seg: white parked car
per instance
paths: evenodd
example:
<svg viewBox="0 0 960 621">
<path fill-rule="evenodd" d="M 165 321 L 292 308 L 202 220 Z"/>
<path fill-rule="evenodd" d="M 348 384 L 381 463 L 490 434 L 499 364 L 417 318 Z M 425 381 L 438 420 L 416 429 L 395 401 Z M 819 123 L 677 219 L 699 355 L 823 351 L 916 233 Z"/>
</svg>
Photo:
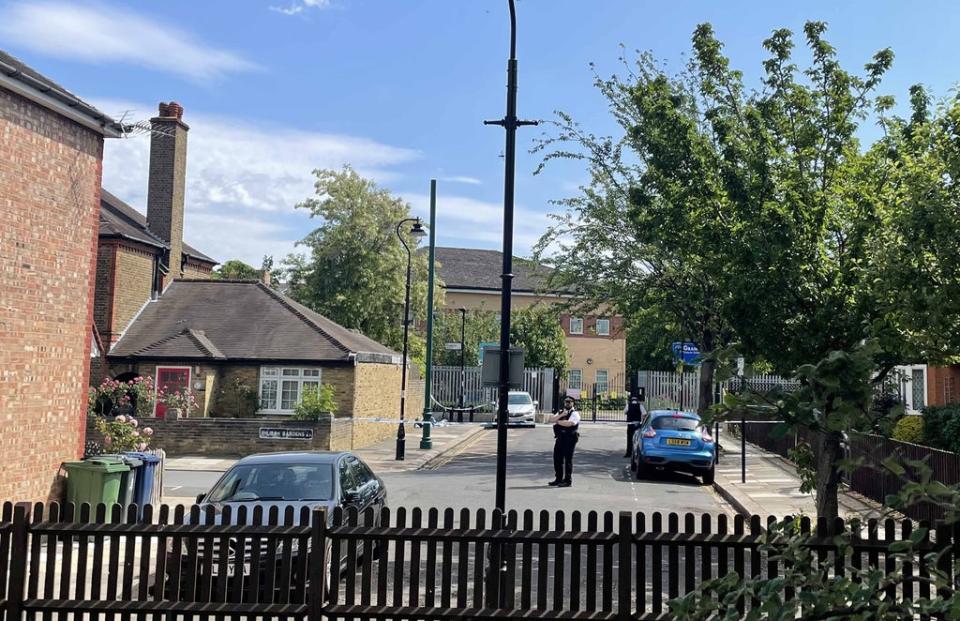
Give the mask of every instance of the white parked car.
<svg viewBox="0 0 960 621">
<path fill-rule="evenodd" d="M 510 391 L 508 395 L 508 415 L 510 424 L 523 423 L 535 423 L 538 402 L 533 400 L 529 393 L 522 391 Z"/>
</svg>

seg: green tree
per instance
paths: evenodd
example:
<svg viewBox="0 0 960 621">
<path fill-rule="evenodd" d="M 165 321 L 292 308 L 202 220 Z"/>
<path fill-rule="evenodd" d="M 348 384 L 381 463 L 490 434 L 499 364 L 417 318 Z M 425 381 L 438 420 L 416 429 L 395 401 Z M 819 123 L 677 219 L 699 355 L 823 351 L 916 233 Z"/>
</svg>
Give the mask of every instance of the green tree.
<svg viewBox="0 0 960 621">
<path fill-rule="evenodd" d="M 544 304 L 536 304 L 513 312 L 511 320 L 511 344 L 524 350 L 524 363 L 526 367 L 555 368 L 562 374 L 567 368 L 567 352 L 565 336 L 561 326 L 557 308 Z"/>
<path fill-rule="evenodd" d="M 706 121 L 700 105 L 702 79 L 692 70 L 671 79 L 649 54 L 642 54 L 634 66 L 626 66 L 626 77 L 613 76 L 607 80 L 595 75 L 595 85 L 607 101 L 622 135 L 601 138 L 583 129 L 570 115 L 558 112 L 557 134 L 541 141 L 534 150 L 545 154 L 541 168 L 554 160 L 573 160 L 585 164 L 590 180 L 578 196 L 557 201 L 565 210 L 536 245 L 535 257 L 556 268 L 550 285 L 572 289 L 584 300 L 604 304 L 626 317 L 647 314 L 679 340 L 692 341 L 704 352 L 729 344 L 733 334 L 723 311 L 726 301 L 723 280 L 727 236 L 713 225 L 724 206 L 723 180 L 718 162 L 723 158 L 714 140 L 702 131 Z M 713 401 L 714 363 L 708 359 L 700 366 L 700 411 L 705 411 Z"/>
<path fill-rule="evenodd" d="M 812 59 L 803 70 L 793 61 L 793 34 L 779 29 L 763 44 L 770 55 L 764 63 L 763 90 L 753 93 L 744 86 L 742 73 L 731 68 L 709 24 L 696 27 L 692 58 L 684 71 L 673 77 L 643 54 L 627 79 L 597 80 L 625 134 L 621 140 L 597 139 L 561 115 L 561 135 L 540 148 L 561 142 L 579 147 L 558 149 L 545 157 L 573 157 L 587 161 L 593 177 L 583 196 L 567 201 L 568 212 L 540 245 L 572 237 L 557 256 L 561 275 L 628 310 L 661 304 L 671 321 L 706 351 L 719 350 L 736 336 L 747 359 L 765 361 L 781 374 L 796 373 L 806 388 L 779 413 L 794 423 L 820 432 L 816 481 L 818 516 L 836 518 L 842 433 L 874 424 L 871 383 L 880 383 L 893 364 L 919 360 L 938 360 L 959 349 L 960 224 L 954 182 L 960 157 L 956 99 L 932 112 L 923 89 L 913 88 L 911 119 L 887 118 L 893 100 L 875 93 L 894 56 L 888 49 L 878 52 L 859 75 L 843 70 L 820 22 L 809 22 L 803 32 Z M 862 121 L 876 116 L 886 135 L 868 149 L 856 138 Z M 709 356 L 701 380 L 718 359 Z M 864 371 L 863 356 L 879 367 Z"/>
<path fill-rule="evenodd" d="M 499 341 L 499 323 L 495 313 L 482 310 L 467 310 L 464 319 L 464 366 L 469 367 L 479 366 L 480 343 Z M 460 366 L 460 351 L 444 350 L 445 343 L 461 343 L 461 313 L 454 309 L 443 309 L 436 313 L 434 325 L 434 364 L 456 366 Z"/>
<path fill-rule="evenodd" d="M 258 280 L 262 277 L 262 272 L 240 260 L 236 259 L 232 259 L 223 263 L 213 270 L 211 277 L 215 279 L 234 280 Z"/>
<path fill-rule="evenodd" d="M 410 207 L 406 202 L 361 176 L 349 167 L 338 170 L 315 170 L 315 195 L 296 206 L 319 221 L 319 226 L 298 243 L 309 251 L 305 254 L 291 255 L 283 261 L 283 270 L 289 293 L 295 299 L 345 327 L 358 330 L 367 336 L 399 351 L 402 347 L 405 278 L 408 256 L 397 236 L 396 227 L 403 220 L 410 217 Z M 416 252 L 416 239 L 406 238 L 406 242 L 413 252 L 413 270 L 411 284 L 411 318 L 423 318 L 426 304 L 428 260 L 426 254 Z M 411 324 L 409 341 L 411 359 L 422 364 L 425 354 L 425 342 Z M 438 290 L 434 295 L 437 307 L 442 306 L 442 291 Z M 402 230 L 405 236 L 410 228 L 406 226 Z"/>
</svg>

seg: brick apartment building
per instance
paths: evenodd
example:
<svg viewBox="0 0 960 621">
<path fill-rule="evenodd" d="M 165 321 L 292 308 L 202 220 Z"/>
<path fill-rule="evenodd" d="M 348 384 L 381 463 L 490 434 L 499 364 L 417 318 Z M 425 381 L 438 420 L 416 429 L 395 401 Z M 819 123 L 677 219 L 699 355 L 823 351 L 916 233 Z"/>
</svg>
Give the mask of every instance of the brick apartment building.
<svg viewBox="0 0 960 621">
<path fill-rule="evenodd" d="M 95 260 L 97 243 L 103 146 L 104 139 L 120 136 L 118 124 L 59 85 L 0 50 L 0 499 L 43 500 L 50 496 L 58 467 L 63 461 L 78 458 L 83 450 L 89 366 L 91 358 Z"/>
<path fill-rule="evenodd" d="M 559 315 L 568 351 L 568 368 L 565 389 L 576 396 L 591 394 L 595 385 L 598 393 L 625 390 L 626 352 L 625 332 L 622 317 L 597 311 L 592 313 L 572 315 L 565 312 Z M 485 310 L 499 314 L 502 261 L 502 253 L 491 250 L 438 247 L 436 251 L 437 271 L 445 290 L 445 309 Z M 562 292 L 548 290 L 547 285 L 550 268 L 535 265 L 530 261 L 517 258 L 514 262 L 514 276 L 511 302 L 515 310 L 535 304 L 564 304 L 570 300 L 570 296 Z"/>
</svg>

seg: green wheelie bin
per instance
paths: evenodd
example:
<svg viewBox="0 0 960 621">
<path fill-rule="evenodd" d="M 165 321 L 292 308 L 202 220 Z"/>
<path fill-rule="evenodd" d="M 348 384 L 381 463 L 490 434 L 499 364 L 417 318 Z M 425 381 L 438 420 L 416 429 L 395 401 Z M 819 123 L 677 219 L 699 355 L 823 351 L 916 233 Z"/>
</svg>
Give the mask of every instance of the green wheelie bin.
<svg viewBox="0 0 960 621">
<path fill-rule="evenodd" d="M 67 502 L 75 505 L 75 517 L 79 519 L 81 504 L 88 503 L 91 508 L 91 519 L 95 516 L 97 504 L 103 503 L 107 506 L 106 521 L 110 521 L 112 506 L 120 501 L 121 485 L 125 474 L 130 474 L 130 466 L 115 458 L 103 458 L 99 457 L 82 461 L 64 462 L 63 467 L 67 474 Z"/>
</svg>

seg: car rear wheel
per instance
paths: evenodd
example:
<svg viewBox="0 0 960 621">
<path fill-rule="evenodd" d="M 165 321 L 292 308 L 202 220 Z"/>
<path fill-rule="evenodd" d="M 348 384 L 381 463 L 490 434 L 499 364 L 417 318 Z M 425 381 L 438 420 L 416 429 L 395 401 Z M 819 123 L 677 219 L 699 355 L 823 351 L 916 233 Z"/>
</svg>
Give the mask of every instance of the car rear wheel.
<svg viewBox="0 0 960 621">
<path fill-rule="evenodd" d="M 704 485 L 713 485 L 715 478 L 715 463 L 710 469 L 703 474 L 702 479 Z"/>
<path fill-rule="evenodd" d="M 638 456 L 638 459 L 635 470 L 635 477 L 638 481 L 646 478 L 647 474 L 647 468 L 640 459 Z"/>
</svg>

